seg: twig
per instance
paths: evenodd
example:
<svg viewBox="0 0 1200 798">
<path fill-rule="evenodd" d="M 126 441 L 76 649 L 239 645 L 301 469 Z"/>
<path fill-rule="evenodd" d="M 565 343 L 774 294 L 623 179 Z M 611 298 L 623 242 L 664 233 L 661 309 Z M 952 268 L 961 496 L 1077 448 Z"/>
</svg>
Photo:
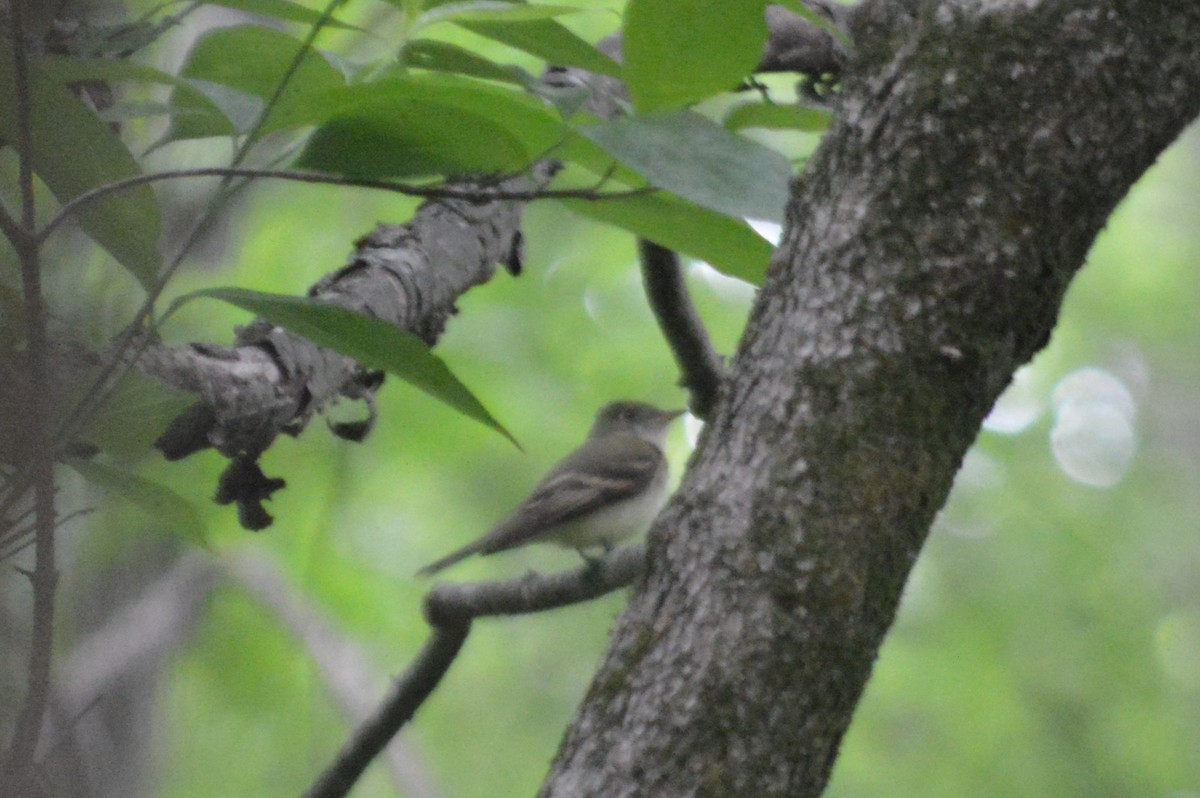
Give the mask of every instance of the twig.
<svg viewBox="0 0 1200 798">
<path fill-rule="evenodd" d="M 411 666 L 397 681 L 377 714 L 361 727 L 340 751 L 332 766 L 320 776 L 306 794 L 306 798 L 329 798 L 346 795 L 365 769 L 401 726 L 411 718 L 417 709 L 432 692 L 452 663 L 469 633 L 470 622 L 435 627 L 432 635 Z"/>
<path fill-rule="evenodd" d="M 367 720 L 375 709 L 379 685 L 384 683 L 382 671 L 374 666 L 363 647 L 341 633 L 312 599 L 294 588 L 273 560 L 258 554 L 241 554 L 224 558 L 225 571 L 247 592 L 274 613 L 285 627 L 301 642 L 317 667 L 328 690 L 350 725 L 357 726 Z M 381 757 L 400 793 L 409 798 L 437 798 L 441 795 L 421 754 L 410 742 L 397 737 L 384 746 Z"/>
<path fill-rule="evenodd" d="M 34 540 L 33 528 L 24 528 L 9 536 L 2 542 L 0 542 L 0 564 L 5 561 L 18 555 L 32 544 Z"/>
<path fill-rule="evenodd" d="M 644 545 L 621 547 L 599 562 L 570 571 L 547 575 L 534 574 L 518 579 L 478 583 L 459 584 L 447 583 L 435 585 L 425 598 L 424 611 L 427 620 L 434 625 L 461 623 L 481 617 L 529 614 L 591 600 L 631 584 L 641 571 L 645 557 Z"/>
<path fill-rule="evenodd" d="M 462 199 L 474 201 L 499 201 L 503 200 L 526 201 L 538 199 L 616 199 L 643 195 L 655 191 L 651 186 L 615 192 L 599 193 L 598 188 L 603 180 L 594 187 L 581 189 L 543 189 L 527 191 L 510 191 L 486 189 L 463 190 L 441 186 L 421 186 L 385 180 L 361 179 L 292 170 L 261 169 L 234 167 L 202 167 L 138 175 L 98 186 L 77 196 L 62 206 L 54 218 L 36 234 L 35 240 L 40 244 L 67 218 L 87 206 L 111 194 L 146 184 L 167 180 L 200 177 L 242 177 L 250 179 L 279 179 L 297 182 L 377 189 L 418 197 L 434 199 Z"/>
<path fill-rule="evenodd" d="M 30 384 L 27 407 L 32 452 L 28 464 L 33 488 L 35 565 L 30 577 L 33 594 L 32 631 L 26 693 L 14 730 L 6 762 L 8 788 L 22 789 L 34 775 L 34 755 L 43 723 L 49 690 L 53 636 L 55 590 L 57 578 L 55 559 L 55 510 L 53 461 L 49 450 L 46 408 L 52 405 L 48 392 L 46 326 L 38 250 L 32 234 L 36 227 L 30 85 L 25 25 L 25 0 L 16 0 L 9 5 L 13 44 L 16 132 L 15 141 L 19 164 L 19 186 L 22 207 L 20 229 L 13 242 L 20 260 Z"/>
<path fill-rule="evenodd" d="M 316 39 L 332 18 L 334 10 L 339 6 L 345 4 L 346 0 L 329 0 L 318 18 L 309 30 L 299 49 L 279 80 L 261 111 L 256 117 L 254 125 L 246 136 L 242 144 L 235 153 L 230 165 L 237 168 L 244 161 L 252 147 L 291 81 L 313 48 Z"/>
<path fill-rule="evenodd" d="M 387 743 L 414 714 L 444 676 L 467 637 L 472 621 L 481 617 L 532 613 L 590 600 L 631 584 L 641 571 L 645 555 L 644 546 L 631 546 L 618 550 L 601 562 L 563 573 L 548 575 L 531 575 L 520 579 L 468 584 L 438 584 L 425 597 L 424 612 L 434 631 L 414 662 L 394 686 L 375 715 L 354 733 L 328 768 L 305 794 L 305 798 L 339 798 L 346 795 L 366 768 Z"/>
<path fill-rule="evenodd" d="M 0 206 L 0 231 L 16 246 L 17 241 L 24 233 L 19 224 L 7 211 L 1 204 Z"/>
<path fill-rule="evenodd" d="M 9 532 L 0 538 L 0 563 L 17 555 L 34 542 L 35 536 L 34 527 L 26 526 Z M 72 520 L 91 513 L 93 508 L 84 508 L 68 514 L 57 521 L 56 528 L 61 533 L 65 525 Z M 32 507 L 28 512 L 21 515 L 8 524 L 10 530 L 17 525 L 24 516 L 34 512 Z"/>
<path fill-rule="evenodd" d="M 678 255 L 671 250 L 646 240 L 639 240 L 639 251 L 646 293 L 653 313 L 681 371 L 680 384 L 689 391 L 691 411 L 700 419 L 709 419 L 716 403 L 725 370 L 721 357 L 716 353 L 688 293 Z"/>
</svg>

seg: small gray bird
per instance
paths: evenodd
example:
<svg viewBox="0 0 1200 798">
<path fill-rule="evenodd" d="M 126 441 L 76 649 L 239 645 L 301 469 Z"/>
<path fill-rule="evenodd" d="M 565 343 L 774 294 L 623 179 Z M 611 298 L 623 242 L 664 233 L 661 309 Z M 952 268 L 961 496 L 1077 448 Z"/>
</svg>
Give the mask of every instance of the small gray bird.
<svg viewBox="0 0 1200 798">
<path fill-rule="evenodd" d="M 418 571 L 418 575 L 431 575 L 473 554 L 490 554 L 535 542 L 550 542 L 579 549 L 600 546 L 607 550 L 620 540 L 645 531 L 665 501 L 669 467 L 663 450 L 670 423 L 685 411 L 679 410 L 665 411 L 643 403 L 620 400 L 602 407 L 585 442 L 553 467 L 522 503 L 484 536 Z"/>
</svg>

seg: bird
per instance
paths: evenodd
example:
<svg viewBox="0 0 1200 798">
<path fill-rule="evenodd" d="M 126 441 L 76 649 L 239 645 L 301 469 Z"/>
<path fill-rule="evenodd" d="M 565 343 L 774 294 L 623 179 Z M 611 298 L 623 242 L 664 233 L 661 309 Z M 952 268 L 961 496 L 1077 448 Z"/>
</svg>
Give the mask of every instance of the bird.
<svg viewBox="0 0 1200 798">
<path fill-rule="evenodd" d="M 607 404 L 599 411 L 586 441 L 551 468 L 521 504 L 480 538 L 418 570 L 419 576 L 430 576 L 474 554 L 487 555 L 535 542 L 552 542 L 582 551 L 591 547 L 602 547 L 606 552 L 622 539 L 645 532 L 666 500 L 669 470 L 664 448 L 671 422 L 686 411 L 661 409 L 641 402 L 623 400 Z"/>
</svg>

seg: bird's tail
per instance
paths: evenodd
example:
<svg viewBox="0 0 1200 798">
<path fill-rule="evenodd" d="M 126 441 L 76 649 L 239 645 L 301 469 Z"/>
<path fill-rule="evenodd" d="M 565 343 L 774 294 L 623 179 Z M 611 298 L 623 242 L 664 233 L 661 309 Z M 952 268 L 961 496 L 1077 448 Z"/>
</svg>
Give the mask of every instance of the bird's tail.
<svg viewBox="0 0 1200 798">
<path fill-rule="evenodd" d="M 430 576 L 460 561 L 481 551 L 483 547 L 483 541 L 475 541 L 421 568 L 416 572 L 416 576 Z"/>
</svg>

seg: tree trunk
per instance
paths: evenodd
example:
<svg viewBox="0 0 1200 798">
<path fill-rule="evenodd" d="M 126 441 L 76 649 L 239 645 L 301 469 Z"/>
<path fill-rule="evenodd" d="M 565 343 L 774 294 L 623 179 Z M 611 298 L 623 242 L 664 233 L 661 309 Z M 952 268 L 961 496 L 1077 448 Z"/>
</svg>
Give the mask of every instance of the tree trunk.
<svg viewBox="0 0 1200 798">
<path fill-rule="evenodd" d="M 837 122 L 793 192 L 785 236 L 707 430 L 679 491 L 652 531 L 648 571 L 613 633 L 611 647 L 540 795 L 548 796 L 815 796 L 821 793 L 916 556 L 984 417 L 1015 371 L 1049 340 L 1065 289 L 1117 201 L 1200 109 L 1200 5 L 1193 0 L 1007 0 L 939 2 L 876 0 L 857 7 L 849 19 L 855 48 L 844 83 Z"/>
</svg>

